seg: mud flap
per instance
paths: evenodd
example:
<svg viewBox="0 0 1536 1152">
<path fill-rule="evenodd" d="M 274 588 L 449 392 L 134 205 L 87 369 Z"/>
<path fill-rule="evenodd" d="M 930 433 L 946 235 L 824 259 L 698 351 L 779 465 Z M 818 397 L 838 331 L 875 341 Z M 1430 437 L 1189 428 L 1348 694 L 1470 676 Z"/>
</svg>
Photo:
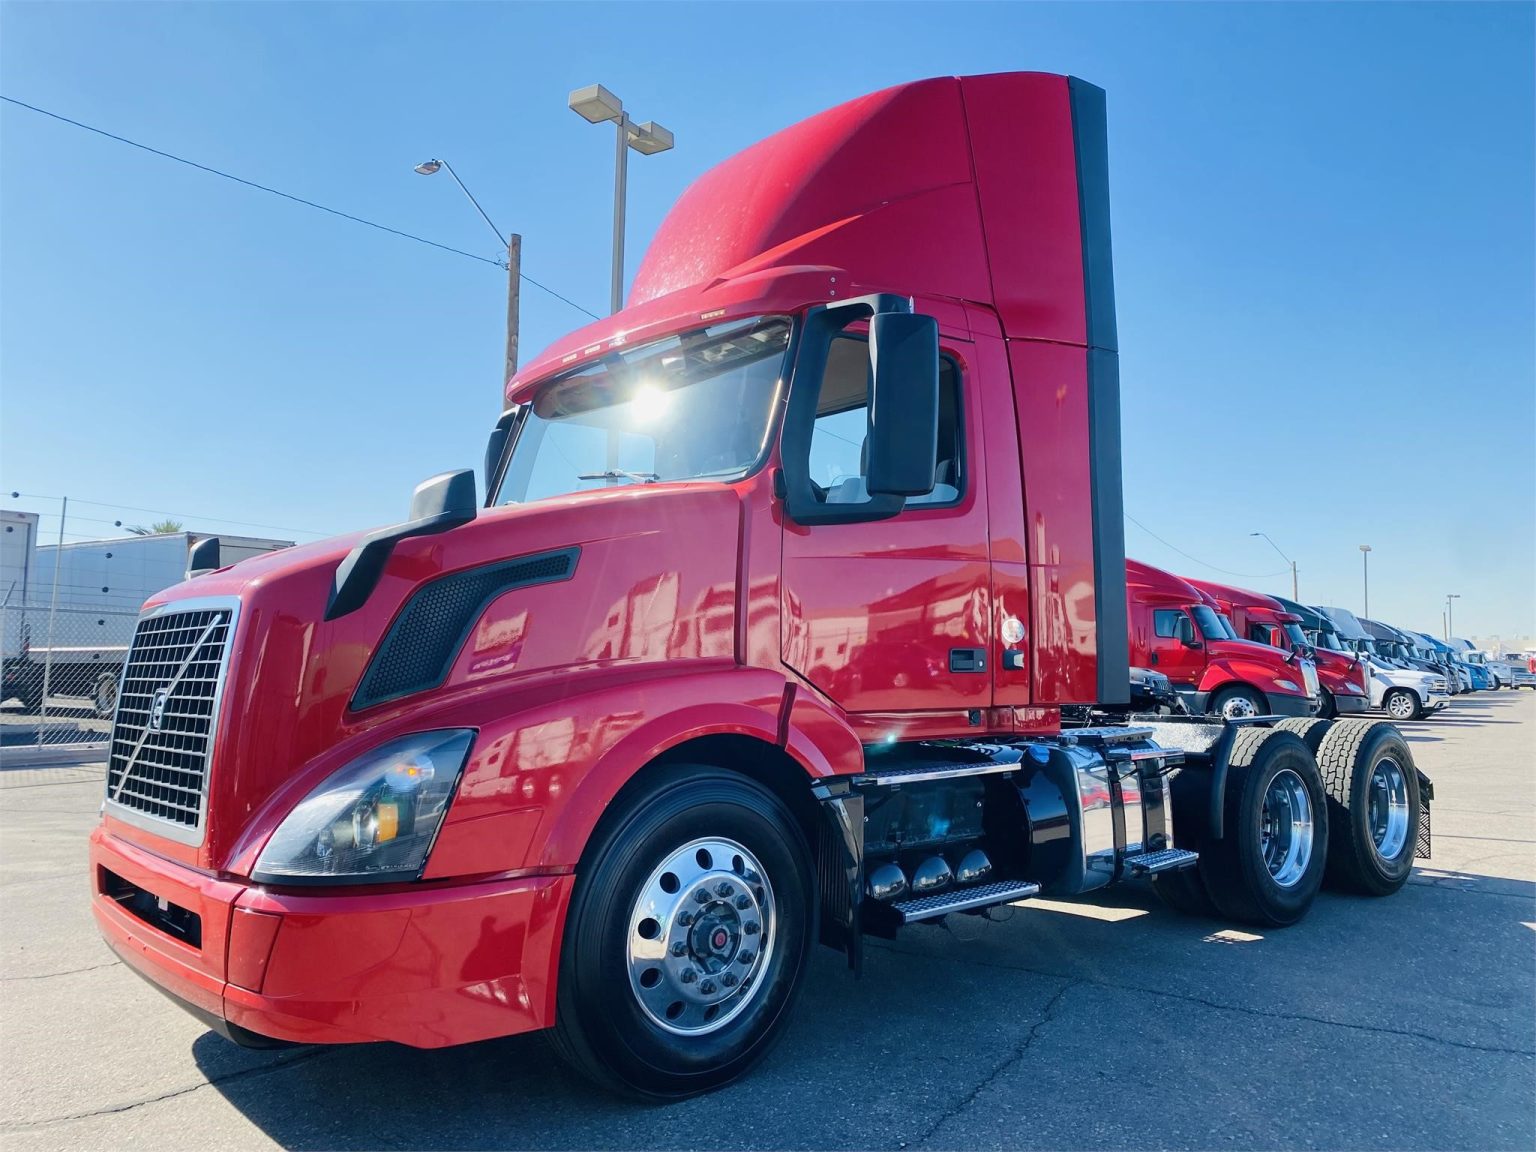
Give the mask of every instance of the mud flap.
<svg viewBox="0 0 1536 1152">
<path fill-rule="evenodd" d="M 1429 777 L 1416 768 L 1419 800 L 1419 820 L 1414 854 L 1416 859 L 1431 859 L 1431 825 L 1430 802 L 1433 798 L 1433 784 Z"/>
</svg>

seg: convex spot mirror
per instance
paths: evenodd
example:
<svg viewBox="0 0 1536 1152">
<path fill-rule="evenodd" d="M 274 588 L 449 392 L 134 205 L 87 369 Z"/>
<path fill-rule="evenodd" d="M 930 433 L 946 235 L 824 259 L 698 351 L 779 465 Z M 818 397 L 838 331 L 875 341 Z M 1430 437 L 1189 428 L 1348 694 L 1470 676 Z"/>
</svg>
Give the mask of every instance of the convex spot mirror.
<svg viewBox="0 0 1536 1152">
<path fill-rule="evenodd" d="M 869 414 L 867 488 L 871 496 L 923 496 L 934 490 L 938 429 L 939 345 L 937 321 L 931 316 L 892 312 L 871 316 L 868 342 L 871 373 Z"/>
</svg>

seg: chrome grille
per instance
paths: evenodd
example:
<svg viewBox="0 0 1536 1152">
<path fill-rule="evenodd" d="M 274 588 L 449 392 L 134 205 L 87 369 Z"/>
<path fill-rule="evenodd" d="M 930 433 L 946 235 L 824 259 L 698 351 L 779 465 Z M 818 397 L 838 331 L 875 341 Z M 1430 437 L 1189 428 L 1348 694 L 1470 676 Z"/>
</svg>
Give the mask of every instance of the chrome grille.
<svg viewBox="0 0 1536 1152">
<path fill-rule="evenodd" d="M 183 601 L 140 619 L 122 676 L 109 756 L 105 795 L 115 815 L 177 840 L 200 842 L 205 807 L 207 775 L 220 696 L 237 608 L 235 601 Z"/>
</svg>

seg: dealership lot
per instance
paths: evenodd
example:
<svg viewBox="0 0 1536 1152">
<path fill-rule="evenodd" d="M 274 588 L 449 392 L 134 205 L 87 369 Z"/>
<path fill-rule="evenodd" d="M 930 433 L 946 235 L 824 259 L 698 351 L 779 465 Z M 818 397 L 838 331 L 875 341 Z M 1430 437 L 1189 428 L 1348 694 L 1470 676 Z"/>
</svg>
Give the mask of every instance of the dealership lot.
<svg viewBox="0 0 1536 1152">
<path fill-rule="evenodd" d="M 1435 853 L 1399 896 L 1382 902 L 1325 893 L 1303 925 L 1270 934 L 1176 916 L 1142 890 L 1119 891 L 1087 907 L 1034 902 L 989 922 L 962 916 L 948 928 L 914 928 L 893 944 L 873 940 L 864 977 L 855 981 L 835 954 L 822 951 L 787 1039 L 749 1079 L 714 1096 L 669 1107 L 641 1108 L 598 1094 L 562 1069 L 537 1035 L 427 1053 L 387 1046 L 246 1052 L 211 1034 L 122 967 L 98 939 L 87 907 L 84 842 L 100 801 L 101 767 L 0 769 L 0 1020 L 9 1089 L 0 1100 L 0 1139 L 7 1149 L 102 1147 L 492 1148 L 887 1148 L 1312 1146 L 1316 1147 L 1529 1148 L 1535 1143 L 1536 1013 L 1536 693 L 1484 692 L 1460 698 L 1438 718 L 1404 726 L 1421 767 L 1435 779 Z"/>
</svg>

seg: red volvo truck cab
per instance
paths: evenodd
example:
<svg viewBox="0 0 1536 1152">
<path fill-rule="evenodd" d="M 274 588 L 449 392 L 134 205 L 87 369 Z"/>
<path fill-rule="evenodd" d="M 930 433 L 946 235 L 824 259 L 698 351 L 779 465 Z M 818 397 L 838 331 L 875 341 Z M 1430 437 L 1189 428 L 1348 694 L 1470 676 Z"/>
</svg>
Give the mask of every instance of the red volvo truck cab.
<svg viewBox="0 0 1536 1152">
<path fill-rule="evenodd" d="M 1316 648 L 1310 643 L 1301 627 L 1302 616 L 1290 611 L 1276 598 L 1236 587 L 1185 577 L 1187 581 L 1214 602 L 1219 611 L 1227 616 L 1238 636 L 1311 660 L 1315 667 L 1320 689 L 1319 715 L 1328 718 L 1364 712 L 1369 706 L 1367 669 L 1357 655 Z"/>
<path fill-rule="evenodd" d="M 1063 709 L 1127 707 L 1129 670 L 1104 99 L 1099 88 L 1059 75 L 1012 74 L 919 81 L 863 97 L 801 122 L 723 162 L 682 195 L 650 246 L 625 309 L 560 341 L 513 378 L 486 453 L 483 496 L 469 470 L 442 474 L 418 487 L 406 522 L 221 568 L 153 597 L 138 622 L 114 722 L 102 819 L 90 842 L 94 916 L 125 962 L 228 1037 L 245 1044 L 393 1041 L 427 1048 L 546 1028 L 565 1059 L 600 1083 L 651 1100 L 701 1093 L 742 1075 L 782 1031 L 818 941 L 860 965 L 864 936 L 1051 893 L 1063 898 L 1142 878 L 1177 908 L 1282 926 L 1304 915 L 1325 873 L 1379 895 L 1396 890 L 1426 846 L 1428 786 L 1389 723 L 1306 731 L 1191 717 L 1062 728 Z M 1319 751 L 1350 765 L 1337 795 L 1318 774 Z"/>
<path fill-rule="evenodd" d="M 1126 560 L 1127 598 L 1132 662 L 1154 668 L 1170 678 L 1192 712 L 1219 715 L 1229 719 L 1265 715 L 1307 718 L 1316 714 L 1321 704 L 1317 673 L 1310 660 L 1298 655 L 1285 655 L 1268 645 L 1238 638 L 1216 600 L 1185 579 L 1134 560 Z"/>
</svg>

